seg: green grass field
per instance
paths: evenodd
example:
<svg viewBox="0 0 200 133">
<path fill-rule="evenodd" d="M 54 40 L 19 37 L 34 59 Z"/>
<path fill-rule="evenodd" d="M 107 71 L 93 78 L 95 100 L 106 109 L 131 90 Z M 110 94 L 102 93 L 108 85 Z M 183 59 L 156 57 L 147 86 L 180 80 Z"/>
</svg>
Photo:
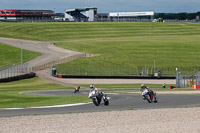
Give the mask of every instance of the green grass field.
<svg viewBox="0 0 200 133">
<path fill-rule="evenodd" d="M 127 70 L 141 66 L 153 67 L 155 59 L 156 61 L 156 67 L 160 68 L 164 67 L 165 68 L 172 67 L 173 69 L 176 67 L 199 67 L 200 61 L 200 44 L 199 40 L 200 36 L 200 25 L 191 23 L 151 23 L 113 22 L 98 23 L 94 22 L 95 23 L 0 23 L 3 32 L 0 32 L 0 36 L 5 37 L 18 38 L 23 39 L 56 42 L 57 46 L 72 50 L 96 54 L 101 54 L 97 57 L 80 59 L 56 66 L 62 74 L 66 66 L 70 67 L 79 66 L 86 68 L 94 68 L 101 67 L 123 69 Z M 96 72 L 89 72 L 94 75 Z M 172 70 L 172 74 L 174 74 L 174 70 Z"/>
<path fill-rule="evenodd" d="M 200 24 L 184 23 L 137 23 L 123 22 L 119 23 L 115 22 L 107 22 L 105 23 L 0 23 L 3 32 L 0 32 L 0 36 L 25 39 L 45 41 L 51 41 L 56 42 L 58 46 L 68 49 L 84 52 L 96 54 L 100 54 L 102 56 L 88 59 L 83 59 L 67 63 L 67 65 L 72 66 L 76 66 L 81 64 L 81 66 L 120 66 L 124 67 L 149 66 L 153 66 L 153 62 L 156 58 L 156 67 L 199 67 L 200 59 L 199 52 L 200 44 L 199 40 L 200 36 Z"/>
<path fill-rule="evenodd" d="M 74 91 L 73 88 L 63 86 L 51 83 L 48 83 L 38 78 L 31 78 L 33 79 L 29 79 L 7 83 L 1 83 L 0 86 L 0 108 L 4 108 L 23 107 L 30 107 L 39 106 L 58 105 L 67 104 L 83 102 L 88 102 L 89 100 L 87 96 L 65 97 L 43 96 L 30 95 L 26 94 L 20 94 L 20 92 L 31 91 L 50 90 L 61 90 L 72 89 L 72 91 Z"/>
<path fill-rule="evenodd" d="M 62 70 L 68 67 L 80 66 L 84 68 L 108 67 L 111 68 L 125 68 L 126 70 L 138 67 L 139 66 L 153 66 L 153 61 L 156 60 L 156 67 L 200 67 L 200 51 L 199 53 L 200 46 L 200 24 L 182 23 L 143 23 L 109 22 L 103 23 L 0 23 L 1 28 L 0 37 L 6 37 L 30 40 L 47 41 L 55 42 L 57 46 L 72 50 L 96 54 L 99 54 L 100 56 L 89 58 L 83 58 L 56 66 Z M 88 102 L 88 97 L 54 97 L 38 96 L 19 94 L 19 92 L 26 91 L 49 90 L 57 90 L 70 89 L 59 85 L 44 82 L 37 78 L 9 83 L 0 83 L 0 95 L 1 99 L 0 104 L 0 108 L 19 107 L 42 106 L 48 105 L 63 104 L 82 102 Z M 20 61 L 20 49 L 1 44 L 0 45 L 0 56 L 2 60 L 0 66 L 3 65 L 18 64 Z M 41 54 L 37 53 L 29 52 L 24 50 L 24 62 L 29 60 Z M 118 88 L 123 87 L 128 88 L 134 86 L 136 87 L 140 85 L 109 85 L 110 88 Z M 105 87 L 102 85 L 97 85 L 97 87 Z M 149 86 L 152 88 L 158 85 L 154 86 Z"/>
<path fill-rule="evenodd" d="M 16 64 L 20 64 L 21 58 L 21 49 L 19 48 L 14 47 L 0 43 L 0 57 L 1 61 L 0 62 L 0 66 L 4 66 Z M 39 53 L 26 50 L 23 50 L 23 62 L 26 62 L 42 54 Z"/>
<path fill-rule="evenodd" d="M 103 22 L 92 23 L 88 22 L 89 23 L 0 23 L 1 29 L 0 36 L 5 37 L 18 38 L 31 40 L 50 41 L 59 41 L 70 40 L 91 39 L 100 38 L 104 39 L 107 38 L 132 37 L 156 36 L 182 35 L 199 35 L 200 31 L 200 25 L 196 24 L 182 23 L 139 23 L 123 22 L 117 23 L 119 22 L 107 22 L 103 23 Z"/>
</svg>

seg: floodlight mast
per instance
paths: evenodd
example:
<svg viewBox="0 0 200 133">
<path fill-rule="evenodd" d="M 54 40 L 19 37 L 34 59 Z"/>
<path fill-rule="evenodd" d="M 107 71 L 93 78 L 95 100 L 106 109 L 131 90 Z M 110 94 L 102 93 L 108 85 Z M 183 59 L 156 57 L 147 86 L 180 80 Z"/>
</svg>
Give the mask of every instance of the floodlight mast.
<svg viewBox="0 0 200 133">
<path fill-rule="evenodd" d="M 21 44 L 21 61 L 20 61 L 22 65 L 23 61 L 23 52 L 22 45 L 22 41 Z"/>
</svg>

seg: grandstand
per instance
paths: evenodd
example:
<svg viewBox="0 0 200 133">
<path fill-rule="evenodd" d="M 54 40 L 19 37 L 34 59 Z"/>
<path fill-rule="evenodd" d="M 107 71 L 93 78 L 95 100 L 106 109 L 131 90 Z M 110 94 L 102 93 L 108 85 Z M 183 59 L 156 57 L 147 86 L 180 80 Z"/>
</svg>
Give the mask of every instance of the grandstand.
<svg viewBox="0 0 200 133">
<path fill-rule="evenodd" d="M 65 11 L 65 21 L 69 21 L 80 22 L 95 21 L 95 18 L 97 17 L 95 17 L 97 13 L 97 8 L 93 7 L 92 8 L 88 8 L 78 9 L 79 8 L 75 9 L 70 9 Z"/>
</svg>

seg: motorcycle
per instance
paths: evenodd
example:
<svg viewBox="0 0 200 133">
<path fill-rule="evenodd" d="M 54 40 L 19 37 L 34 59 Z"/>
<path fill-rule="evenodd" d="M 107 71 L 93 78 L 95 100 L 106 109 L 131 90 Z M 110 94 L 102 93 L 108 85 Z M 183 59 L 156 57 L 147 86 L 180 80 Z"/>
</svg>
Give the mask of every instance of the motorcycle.
<svg viewBox="0 0 200 133">
<path fill-rule="evenodd" d="M 97 106 L 101 105 L 99 104 L 104 104 L 105 106 L 109 105 L 109 102 L 106 94 L 102 92 L 99 93 L 97 89 L 90 89 L 90 92 L 88 97 L 91 98 L 93 103 Z"/>
<path fill-rule="evenodd" d="M 142 91 L 141 93 L 143 97 L 143 100 L 146 100 L 150 103 L 152 103 L 152 101 L 155 103 L 157 103 L 157 100 L 156 93 L 155 93 L 151 90 L 147 88 L 143 90 Z"/>
<path fill-rule="evenodd" d="M 75 89 L 74 93 L 79 92 L 80 88 L 80 86 L 79 86 L 76 88 Z"/>
</svg>

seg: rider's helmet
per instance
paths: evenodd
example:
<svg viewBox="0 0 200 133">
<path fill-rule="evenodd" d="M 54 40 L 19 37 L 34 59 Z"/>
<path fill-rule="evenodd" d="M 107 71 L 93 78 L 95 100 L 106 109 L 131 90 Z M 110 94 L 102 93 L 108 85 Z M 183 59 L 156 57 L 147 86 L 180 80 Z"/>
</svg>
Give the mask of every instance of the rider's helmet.
<svg viewBox="0 0 200 133">
<path fill-rule="evenodd" d="M 90 89 L 94 89 L 94 85 L 92 83 L 90 86 Z"/>
<path fill-rule="evenodd" d="M 142 82 L 141 87 L 141 88 L 145 86 Z"/>
</svg>

